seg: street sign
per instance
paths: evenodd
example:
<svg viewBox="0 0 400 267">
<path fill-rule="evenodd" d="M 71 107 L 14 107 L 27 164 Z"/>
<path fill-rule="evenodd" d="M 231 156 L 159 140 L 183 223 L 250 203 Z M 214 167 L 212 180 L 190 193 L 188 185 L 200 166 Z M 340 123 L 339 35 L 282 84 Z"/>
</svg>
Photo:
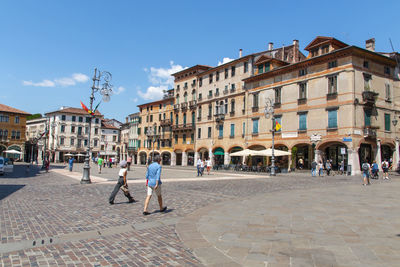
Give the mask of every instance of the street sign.
<svg viewBox="0 0 400 267">
<path fill-rule="evenodd" d="M 342 155 L 346 154 L 346 149 L 345 148 L 341 148 L 341 153 Z"/>
<path fill-rule="evenodd" d="M 343 137 L 343 142 L 352 142 L 352 138 L 350 137 Z"/>
</svg>

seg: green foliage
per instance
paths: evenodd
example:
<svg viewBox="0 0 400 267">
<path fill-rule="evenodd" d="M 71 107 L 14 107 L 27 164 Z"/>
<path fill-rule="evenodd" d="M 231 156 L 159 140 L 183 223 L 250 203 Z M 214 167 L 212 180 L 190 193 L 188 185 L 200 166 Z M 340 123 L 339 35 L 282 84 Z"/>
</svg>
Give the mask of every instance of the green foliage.
<svg viewBox="0 0 400 267">
<path fill-rule="evenodd" d="M 297 147 L 293 147 L 291 151 L 292 155 L 291 153 L 291 160 L 292 158 L 291 164 L 291 168 L 295 168 L 296 164 L 296 161 L 297 149 L 298 151 Z"/>
<path fill-rule="evenodd" d="M 27 116 L 27 120 L 31 120 L 35 119 L 42 118 L 42 114 L 38 113 L 37 114 L 33 114 L 29 116 Z"/>
</svg>

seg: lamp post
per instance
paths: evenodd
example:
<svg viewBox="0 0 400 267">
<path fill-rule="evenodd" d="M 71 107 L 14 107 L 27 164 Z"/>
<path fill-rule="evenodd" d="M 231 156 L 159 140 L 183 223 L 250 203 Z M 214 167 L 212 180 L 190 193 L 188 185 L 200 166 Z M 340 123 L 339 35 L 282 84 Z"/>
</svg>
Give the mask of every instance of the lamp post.
<svg viewBox="0 0 400 267">
<path fill-rule="evenodd" d="M 104 97 L 101 99 L 105 102 L 108 102 L 112 93 L 112 86 L 110 83 L 112 76 L 110 72 L 104 71 L 98 71 L 96 67 L 95 70 L 94 75 L 92 79 L 93 80 L 93 84 L 91 88 L 90 105 L 90 111 L 94 110 L 93 109 L 93 102 L 95 99 L 94 93 L 100 91 L 100 94 Z M 88 135 L 88 140 L 87 151 L 83 168 L 83 175 L 81 180 L 81 184 L 87 184 L 91 183 L 90 176 L 90 149 L 91 125 L 92 119 L 95 115 L 93 112 L 89 120 Z M 100 81 L 103 82 L 100 89 Z"/>
<path fill-rule="evenodd" d="M 271 171 L 270 175 L 273 176 L 275 176 L 276 175 L 275 170 L 275 163 L 274 148 L 274 144 L 275 126 L 274 107 L 274 101 L 270 98 L 266 98 L 266 103 L 265 107 L 264 112 L 266 119 L 267 119 L 271 118 L 272 124 L 272 130 L 271 128 L 272 136 L 272 147 L 271 166 Z"/>
<path fill-rule="evenodd" d="M 394 119 L 393 118 L 392 123 L 394 127 L 395 144 L 395 150 L 396 160 L 395 158 L 396 162 L 395 161 L 396 165 L 400 159 L 399 158 L 399 140 L 396 136 L 396 126 L 398 122 L 398 121 L 395 116 Z"/>
</svg>

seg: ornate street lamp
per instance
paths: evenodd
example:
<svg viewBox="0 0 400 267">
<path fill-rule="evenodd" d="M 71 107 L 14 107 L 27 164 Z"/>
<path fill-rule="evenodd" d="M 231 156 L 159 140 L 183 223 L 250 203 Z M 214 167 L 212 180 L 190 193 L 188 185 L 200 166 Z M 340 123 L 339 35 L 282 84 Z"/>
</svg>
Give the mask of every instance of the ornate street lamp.
<svg viewBox="0 0 400 267">
<path fill-rule="evenodd" d="M 274 101 L 270 98 L 266 98 L 266 103 L 265 107 L 264 112 L 266 119 L 267 119 L 271 118 L 272 124 L 272 130 L 271 128 L 272 136 L 272 147 L 271 166 L 271 170 L 270 174 L 271 176 L 275 176 L 275 163 L 274 148 L 274 144 L 275 126 L 274 107 Z"/>
<path fill-rule="evenodd" d="M 92 77 L 93 82 L 91 94 L 90 99 L 90 108 L 91 116 L 89 120 L 88 135 L 88 142 L 87 151 L 83 168 L 83 175 L 81 180 L 81 184 L 86 184 L 91 183 L 90 176 L 90 146 L 91 128 L 92 118 L 96 115 L 92 112 L 93 110 L 93 102 L 95 98 L 94 93 L 99 91 L 103 98 L 101 99 L 105 102 L 108 102 L 112 93 L 112 86 L 110 82 L 112 78 L 111 72 L 105 71 L 99 71 L 95 67 L 95 72 L 93 78 Z M 101 88 L 100 87 L 100 81 L 102 81 Z"/>
</svg>

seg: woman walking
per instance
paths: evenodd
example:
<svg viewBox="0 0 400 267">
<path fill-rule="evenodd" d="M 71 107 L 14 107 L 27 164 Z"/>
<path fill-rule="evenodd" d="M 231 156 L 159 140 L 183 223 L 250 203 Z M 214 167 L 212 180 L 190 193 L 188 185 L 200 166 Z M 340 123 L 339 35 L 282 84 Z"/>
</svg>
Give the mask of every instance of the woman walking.
<svg viewBox="0 0 400 267">
<path fill-rule="evenodd" d="M 128 198 L 129 202 L 130 203 L 135 202 L 134 198 L 131 196 L 128 187 L 127 180 L 126 175 L 127 177 L 127 162 L 123 160 L 123 161 L 120 162 L 120 166 L 121 168 L 119 172 L 119 177 L 118 181 L 113 190 L 109 198 L 109 202 L 111 205 L 114 204 L 114 200 L 116 195 L 120 189 L 124 192 L 124 195 Z"/>
</svg>

